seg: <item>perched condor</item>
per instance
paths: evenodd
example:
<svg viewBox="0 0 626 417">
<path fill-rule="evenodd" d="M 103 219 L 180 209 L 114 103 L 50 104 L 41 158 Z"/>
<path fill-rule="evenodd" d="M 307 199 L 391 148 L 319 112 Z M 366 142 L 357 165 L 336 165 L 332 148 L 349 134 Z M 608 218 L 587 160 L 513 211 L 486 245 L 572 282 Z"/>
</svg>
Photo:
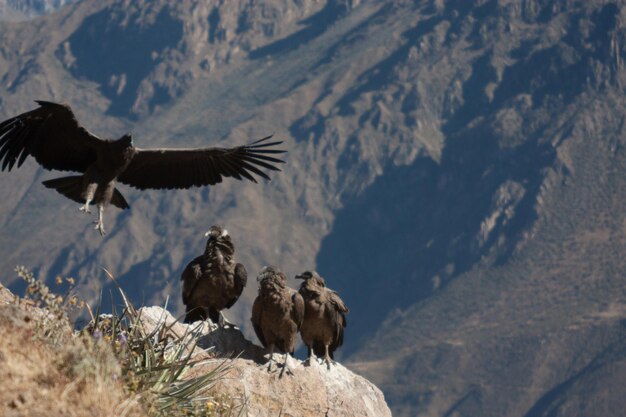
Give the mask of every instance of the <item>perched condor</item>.
<svg viewBox="0 0 626 417">
<path fill-rule="evenodd" d="M 194 186 L 205 186 L 220 183 L 223 177 L 243 178 L 256 182 L 254 174 L 266 179 L 270 178 L 259 168 L 280 171 L 274 164 L 285 162 L 269 155 L 286 152 L 272 147 L 281 144 L 281 141 L 269 142 L 270 136 L 245 145 L 231 148 L 143 149 L 133 146 L 131 134 L 127 134 L 116 140 L 101 139 L 89 132 L 79 124 L 69 106 L 45 101 L 36 101 L 40 107 L 0 123 L 0 160 L 3 170 L 11 170 L 16 164 L 19 168 L 29 154 L 47 170 L 77 171 L 83 174 L 54 179 L 43 182 L 46 187 L 52 188 L 72 200 L 83 204 L 80 210 L 89 213 L 89 204 L 96 204 L 98 209 L 98 220 L 95 228 L 104 236 L 103 210 L 110 203 L 122 209 L 130 207 L 124 197 L 115 187 L 117 181 L 139 189 L 185 189 Z"/>
<path fill-rule="evenodd" d="M 304 280 L 299 289 L 299 294 L 303 297 L 305 305 L 305 316 L 300 331 L 303 340 L 308 350 L 308 360 L 310 365 L 312 356 L 324 357 L 326 364 L 330 366 L 334 351 L 343 344 L 343 335 L 347 322 L 345 316 L 349 311 L 345 304 L 336 292 L 330 289 L 326 288 L 325 281 L 317 272 L 306 271 L 294 278 Z"/>
<path fill-rule="evenodd" d="M 289 355 L 294 353 L 298 333 L 304 316 L 304 301 L 298 292 L 287 286 L 285 274 L 270 266 L 265 266 L 257 278 L 259 282 L 259 290 L 258 295 L 253 304 L 251 320 L 256 334 L 264 347 L 269 349 L 270 354 L 268 367 L 268 371 L 271 371 L 274 350 L 275 348 L 286 355 L 281 375 L 285 372 L 292 373 L 288 363 Z"/>
<path fill-rule="evenodd" d="M 186 308 L 185 322 L 189 323 L 199 320 L 204 320 L 208 317 L 213 322 L 222 325 L 219 319 L 221 310 L 232 307 L 239 298 L 247 282 L 247 272 L 243 265 L 235 262 L 234 257 L 235 248 L 227 231 L 219 226 L 213 225 L 205 235 L 209 237 L 204 254 L 193 259 L 186 267 L 181 276 L 183 283 L 182 298 Z"/>
</svg>

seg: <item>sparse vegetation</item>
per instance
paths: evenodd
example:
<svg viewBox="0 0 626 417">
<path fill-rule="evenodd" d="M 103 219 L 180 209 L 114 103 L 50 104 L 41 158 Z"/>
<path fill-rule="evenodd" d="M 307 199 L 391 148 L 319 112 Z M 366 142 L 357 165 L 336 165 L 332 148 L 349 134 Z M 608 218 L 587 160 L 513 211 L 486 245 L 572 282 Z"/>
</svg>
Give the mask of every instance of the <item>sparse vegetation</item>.
<svg viewBox="0 0 626 417">
<path fill-rule="evenodd" d="M 229 362 L 225 360 L 208 372 L 189 377 L 189 369 L 213 357 L 209 352 L 196 349 L 198 334 L 193 333 L 172 337 L 167 326 L 161 325 L 148 332 L 140 319 L 141 312 L 131 303 L 122 289 L 118 287 L 123 300 L 122 312 L 104 315 L 100 314 L 100 304 L 93 310 L 87 303 L 80 301 L 74 292 L 74 279 L 57 277 L 56 284 L 67 288 L 63 295 L 56 294 L 24 267 L 17 267 L 16 272 L 28 285 L 25 297 L 12 307 L 30 312 L 22 324 L 30 330 L 22 334 L 27 349 L 37 349 L 39 354 L 26 356 L 40 357 L 35 367 L 43 368 L 47 385 L 59 391 L 61 395 L 52 398 L 71 400 L 61 406 L 64 411 L 71 410 L 69 415 L 90 415 L 143 416 L 238 416 L 243 412 L 245 404 L 238 399 L 212 392 L 210 388 L 229 371 Z M 92 320 L 82 331 L 74 331 L 69 317 L 86 308 Z M 26 406 L 19 400 L 2 402 L 12 408 Z M 26 400 L 20 392 L 17 397 Z M 34 389 L 34 396 L 41 392 Z"/>
</svg>

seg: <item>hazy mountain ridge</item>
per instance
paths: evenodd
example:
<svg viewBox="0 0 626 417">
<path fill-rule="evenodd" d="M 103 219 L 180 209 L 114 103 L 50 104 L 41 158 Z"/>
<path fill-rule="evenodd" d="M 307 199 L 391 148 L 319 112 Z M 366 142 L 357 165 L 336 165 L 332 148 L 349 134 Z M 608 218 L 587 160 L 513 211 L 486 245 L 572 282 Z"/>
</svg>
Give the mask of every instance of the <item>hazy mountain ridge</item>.
<svg viewBox="0 0 626 417">
<path fill-rule="evenodd" d="M 18 21 L 25 20 L 47 14 L 55 11 L 64 6 L 80 0 L 2 0 L 0 3 L 0 21 Z"/>
<path fill-rule="evenodd" d="M 246 2 L 200 3 L 85 2 L 36 22 L 41 36 L 24 24 L 0 28 L 5 44 L 0 46 L 0 113 L 7 116 L 32 107 L 30 100 L 44 96 L 70 102 L 88 129 L 116 136 L 131 128 L 138 146 L 204 145 L 213 138 L 232 145 L 271 132 L 287 140 L 287 165 L 269 184 L 252 185 L 229 181 L 209 191 L 147 192 L 125 191 L 133 208 L 128 212 L 107 212 L 111 234 L 101 241 L 73 205 L 41 187 L 39 181 L 59 175 L 37 171 L 32 162 L 0 183 L 5 200 L 0 211 L 3 271 L 24 262 L 50 276 L 60 273 L 81 277 L 93 295 L 103 279 L 100 264 L 114 271 L 134 296 L 159 304 L 169 292 L 178 303 L 178 278 L 184 264 L 204 248 L 203 232 L 213 223 L 222 221 L 232 234 L 240 257 L 252 275 L 266 262 L 281 265 L 290 276 L 315 265 L 352 308 L 346 342 L 352 363 L 384 388 L 395 415 L 545 415 L 556 400 L 574 405 L 576 391 L 593 386 L 599 396 L 607 392 L 587 382 L 608 368 L 591 363 L 622 364 L 619 342 L 623 336 L 622 236 L 622 188 L 624 32 L 620 7 L 614 2 L 553 1 L 415 2 L 266 2 L 250 7 Z M 114 52 L 130 32 L 134 35 L 128 51 L 138 51 L 137 61 L 117 62 Z M 550 371 L 511 388 L 507 366 L 515 366 L 512 378 Z M 232 314 L 246 327 L 249 313 L 245 299 Z M 602 331 L 607 336 L 588 348 L 581 342 Z M 164 21 L 173 29 L 164 36 L 153 31 Z M 249 284 L 244 298 L 249 302 L 257 288 Z M 549 394 L 567 380 L 565 393 Z M 528 314 L 534 324 L 517 329 Z M 595 262 L 572 262 L 583 255 Z M 555 358 L 542 363 L 541 356 L 549 353 Z M 551 348 L 540 348 L 543 337 Z M 558 331 L 576 325 L 580 330 Z"/>
</svg>

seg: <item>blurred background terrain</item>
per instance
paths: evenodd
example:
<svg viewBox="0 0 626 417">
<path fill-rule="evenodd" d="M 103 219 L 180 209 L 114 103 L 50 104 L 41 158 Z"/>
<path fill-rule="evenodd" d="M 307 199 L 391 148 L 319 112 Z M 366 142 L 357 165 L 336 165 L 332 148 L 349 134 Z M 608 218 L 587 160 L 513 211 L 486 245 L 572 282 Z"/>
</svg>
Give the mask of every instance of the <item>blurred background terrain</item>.
<svg viewBox="0 0 626 417">
<path fill-rule="evenodd" d="M 57 274 L 78 279 L 83 296 L 93 302 L 110 287 L 101 266 L 111 270 L 137 303 L 163 305 L 168 295 L 170 311 L 181 313 L 179 276 L 186 263 L 203 251 L 207 229 L 217 222 L 228 229 L 250 277 L 243 299 L 227 315 L 250 335 L 250 304 L 256 293 L 256 273 L 266 264 L 276 264 L 291 277 L 307 269 L 317 269 L 342 296 L 351 310 L 341 361 L 381 387 L 395 416 L 620 416 L 626 408 L 626 98 L 626 8 L 622 1 L 582 0 L 427 0 L 419 1 L 327 0 L 191 1 L 139 0 L 0 1 L 0 119 L 34 108 L 35 98 L 70 103 L 82 125 L 99 136 L 116 138 L 130 130 L 137 146 L 234 146 L 274 133 L 289 151 L 283 171 L 259 185 L 228 180 L 216 187 L 181 191 L 139 191 L 121 186 L 132 208 L 124 212 L 111 208 L 104 214 L 109 233 L 102 239 L 76 204 L 43 187 L 40 181 L 64 175 L 43 170 L 30 159 L 21 169 L 0 175 L 0 280 L 13 289 L 20 289 L 12 269 L 22 263 L 52 283 Z"/>
</svg>

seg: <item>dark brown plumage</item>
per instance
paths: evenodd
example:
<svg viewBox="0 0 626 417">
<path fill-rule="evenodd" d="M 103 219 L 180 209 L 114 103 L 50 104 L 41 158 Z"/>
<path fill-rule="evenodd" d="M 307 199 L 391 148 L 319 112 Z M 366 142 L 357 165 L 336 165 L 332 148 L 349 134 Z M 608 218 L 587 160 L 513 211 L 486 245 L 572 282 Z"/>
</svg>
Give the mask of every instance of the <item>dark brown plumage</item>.
<svg viewBox="0 0 626 417">
<path fill-rule="evenodd" d="M 49 170 L 75 171 L 83 174 L 44 181 L 44 185 L 57 191 L 72 200 L 84 204 L 80 209 L 88 213 L 90 204 L 96 204 L 98 208 L 97 230 L 104 235 L 103 210 L 110 203 L 122 209 L 130 207 L 124 197 L 115 187 L 116 181 L 141 189 L 183 189 L 195 186 L 205 186 L 220 183 L 223 177 L 233 177 L 239 180 L 244 178 L 256 182 L 254 174 L 269 180 L 268 176 L 259 168 L 280 171 L 274 164 L 285 162 L 268 155 L 284 153 L 285 151 L 270 148 L 283 142 L 268 142 L 271 136 L 255 141 L 248 145 L 231 148 L 157 149 L 141 149 L 133 146 L 131 134 L 127 134 L 116 140 L 101 139 L 89 132 L 79 124 L 69 106 L 45 101 L 35 101 L 41 106 L 0 123 L 0 160 L 3 170 L 11 170 L 16 164 L 19 168 L 30 154 L 40 165 Z"/>
<path fill-rule="evenodd" d="M 299 294 L 303 297 L 305 305 L 305 316 L 300 331 L 302 338 L 308 349 L 309 362 L 313 353 L 319 357 L 323 356 L 326 363 L 330 365 L 335 350 L 343 344 L 343 335 L 347 322 L 345 316 L 349 311 L 345 304 L 336 292 L 326 287 L 324 279 L 315 271 L 306 271 L 295 278 L 304 280 L 299 289 Z"/>
<path fill-rule="evenodd" d="M 273 267 L 264 267 L 257 278 L 259 282 L 259 293 L 253 304 L 251 320 L 257 336 L 265 348 L 269 348 L 270 354 L 268 370 L 271 370 L 274 348 L 286 354 L 283 370 L 290 371 L 287 363 L 289 354 L 293 354 L 295 348 L 297 337 L 304 315 L 304 301 L 298 292 L 286 285 L 287 276 Z"/>
<path fill-rule="evenodd" d="M 232 307 L 239 298 L 247 282 L 247 272 L 243 265 L 235 262 L 234 257 L 235 250 L 231 239 L 226 230 L 214 224 L 205 235 L 209 236 L 204 254 L 195 258 L 186 267 L 181 276 L 183 283 L 182 298 L 186 308 L 185 322 L 188 323 L 209 318 L 215 323 L 219 323 L 220 310 Z"/>
</svg>

